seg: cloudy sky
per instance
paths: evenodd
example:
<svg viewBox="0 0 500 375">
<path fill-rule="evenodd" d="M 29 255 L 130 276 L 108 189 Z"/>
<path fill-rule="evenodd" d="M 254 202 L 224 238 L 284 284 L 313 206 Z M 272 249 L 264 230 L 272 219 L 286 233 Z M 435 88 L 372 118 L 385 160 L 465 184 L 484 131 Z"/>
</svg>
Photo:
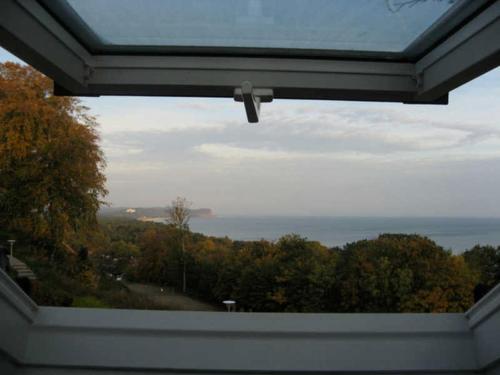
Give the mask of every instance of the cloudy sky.
<svg viewBox="0 0 500 375">
<path fill-rule="evenodd" d="M 279 100 L 262 106 L 262 121 L 258 124 L 247 124 L 242 104 L 228 99 L 200 99 L 109 97 L 83 99 L 98 119 L 103 147 L 108 163 L 106 172 L 110 194 L 106 199 L 115 206 L 164 206 L 177 196 L 185 196 L 197 207 L 210 207 L 219 215 L 314 215 L 349 216 L 455 216 L 500 217 L 500 68 L 452 92 L 449 106 L 418 106 L 395 104 Z M 15 59 L 6 52 L 0 49 L 0 61 Z"/>
</svg>

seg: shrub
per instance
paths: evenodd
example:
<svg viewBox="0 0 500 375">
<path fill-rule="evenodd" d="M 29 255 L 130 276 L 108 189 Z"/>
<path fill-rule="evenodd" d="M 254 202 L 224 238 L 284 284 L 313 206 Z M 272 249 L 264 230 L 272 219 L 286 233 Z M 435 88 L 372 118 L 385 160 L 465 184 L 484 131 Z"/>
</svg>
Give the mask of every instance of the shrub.
<svg viewBox="0 0 500 375">
<path fill-rule="evenodd" d="M 109 308 L 110 306 L 105 303 L 97 298 L 93 296 L 86 296 L 82 297 L 78 297 L 74 298 L 72 303 L 71 305 L 72 307 L 87 308 Z"/>
</svg>

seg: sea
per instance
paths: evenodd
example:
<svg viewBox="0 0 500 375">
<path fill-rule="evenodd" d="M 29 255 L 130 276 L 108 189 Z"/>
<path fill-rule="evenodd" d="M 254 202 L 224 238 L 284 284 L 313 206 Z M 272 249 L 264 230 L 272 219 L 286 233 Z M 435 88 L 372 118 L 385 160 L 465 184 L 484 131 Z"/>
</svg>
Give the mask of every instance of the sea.
<svg viewBox="0 0 500 375">
<path fill-rule="evenodd" d="M 226 236 L 235 240 L 257 240 L 264 239 L 274 241 L 284 235 L 294 233 L 312 240 L 318 241 L 329 247 L 339 246 L 359 240 L 376 238 L 379 234 L 388 233 L 420 234 L 428 237 L 433 240 L 439 245 L 456 253 L 460 253 L 478 244 L 500 246 L 500 218 L 414 218 L 392 217 L 388 218 L 374 217 L 312 217 L 308 216 L 292 217 L 266 216 L 218 216 L 210 219 L 202 218 L 192 218 L 189 224 L 192 231 L 211 236 L 222 237 Z"/>
</svg>

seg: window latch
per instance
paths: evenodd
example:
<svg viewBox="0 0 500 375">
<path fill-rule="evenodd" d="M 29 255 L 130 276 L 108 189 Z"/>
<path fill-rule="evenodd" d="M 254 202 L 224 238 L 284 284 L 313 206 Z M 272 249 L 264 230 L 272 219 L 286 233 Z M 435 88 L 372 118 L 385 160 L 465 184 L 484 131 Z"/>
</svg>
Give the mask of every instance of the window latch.
<svg viewBox="0 0 500 375">
<path fill-rule="evenodd" d="M 252 82 L 246 81 L 242 83 L 240 88 L 236 88 L 234 92 L 234 100 L 238 102 L 243 102 L 246 110 L 247 118 L 249 123 L 255 123 L 259 122 L 260 108 L 261 103 L 267 103 L 273 101 L 273 89 L 253 88 Z"/>
</svg>

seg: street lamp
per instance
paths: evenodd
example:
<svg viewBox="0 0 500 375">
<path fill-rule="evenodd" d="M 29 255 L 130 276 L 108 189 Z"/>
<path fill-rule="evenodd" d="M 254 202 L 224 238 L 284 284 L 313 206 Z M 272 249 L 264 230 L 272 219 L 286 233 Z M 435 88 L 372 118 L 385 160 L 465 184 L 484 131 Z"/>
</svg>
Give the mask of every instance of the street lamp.
<svg viewBox="0 0 500 375">
<path fill-rule="evenodd" d="M 13 250 L 14 242 L 15 244 L 16 240 L 11 240 L 13 239 L 7 241 L 10 245 L 10 255 L 13 256 Z"/>
<path fill-rule="evenodd" d="M 235 306 L 236 302 L 233 300 L 226 300 L 222 302 L 226 305 L 227 309 L 228 312 L 235 311 Z"/>
</svg>

